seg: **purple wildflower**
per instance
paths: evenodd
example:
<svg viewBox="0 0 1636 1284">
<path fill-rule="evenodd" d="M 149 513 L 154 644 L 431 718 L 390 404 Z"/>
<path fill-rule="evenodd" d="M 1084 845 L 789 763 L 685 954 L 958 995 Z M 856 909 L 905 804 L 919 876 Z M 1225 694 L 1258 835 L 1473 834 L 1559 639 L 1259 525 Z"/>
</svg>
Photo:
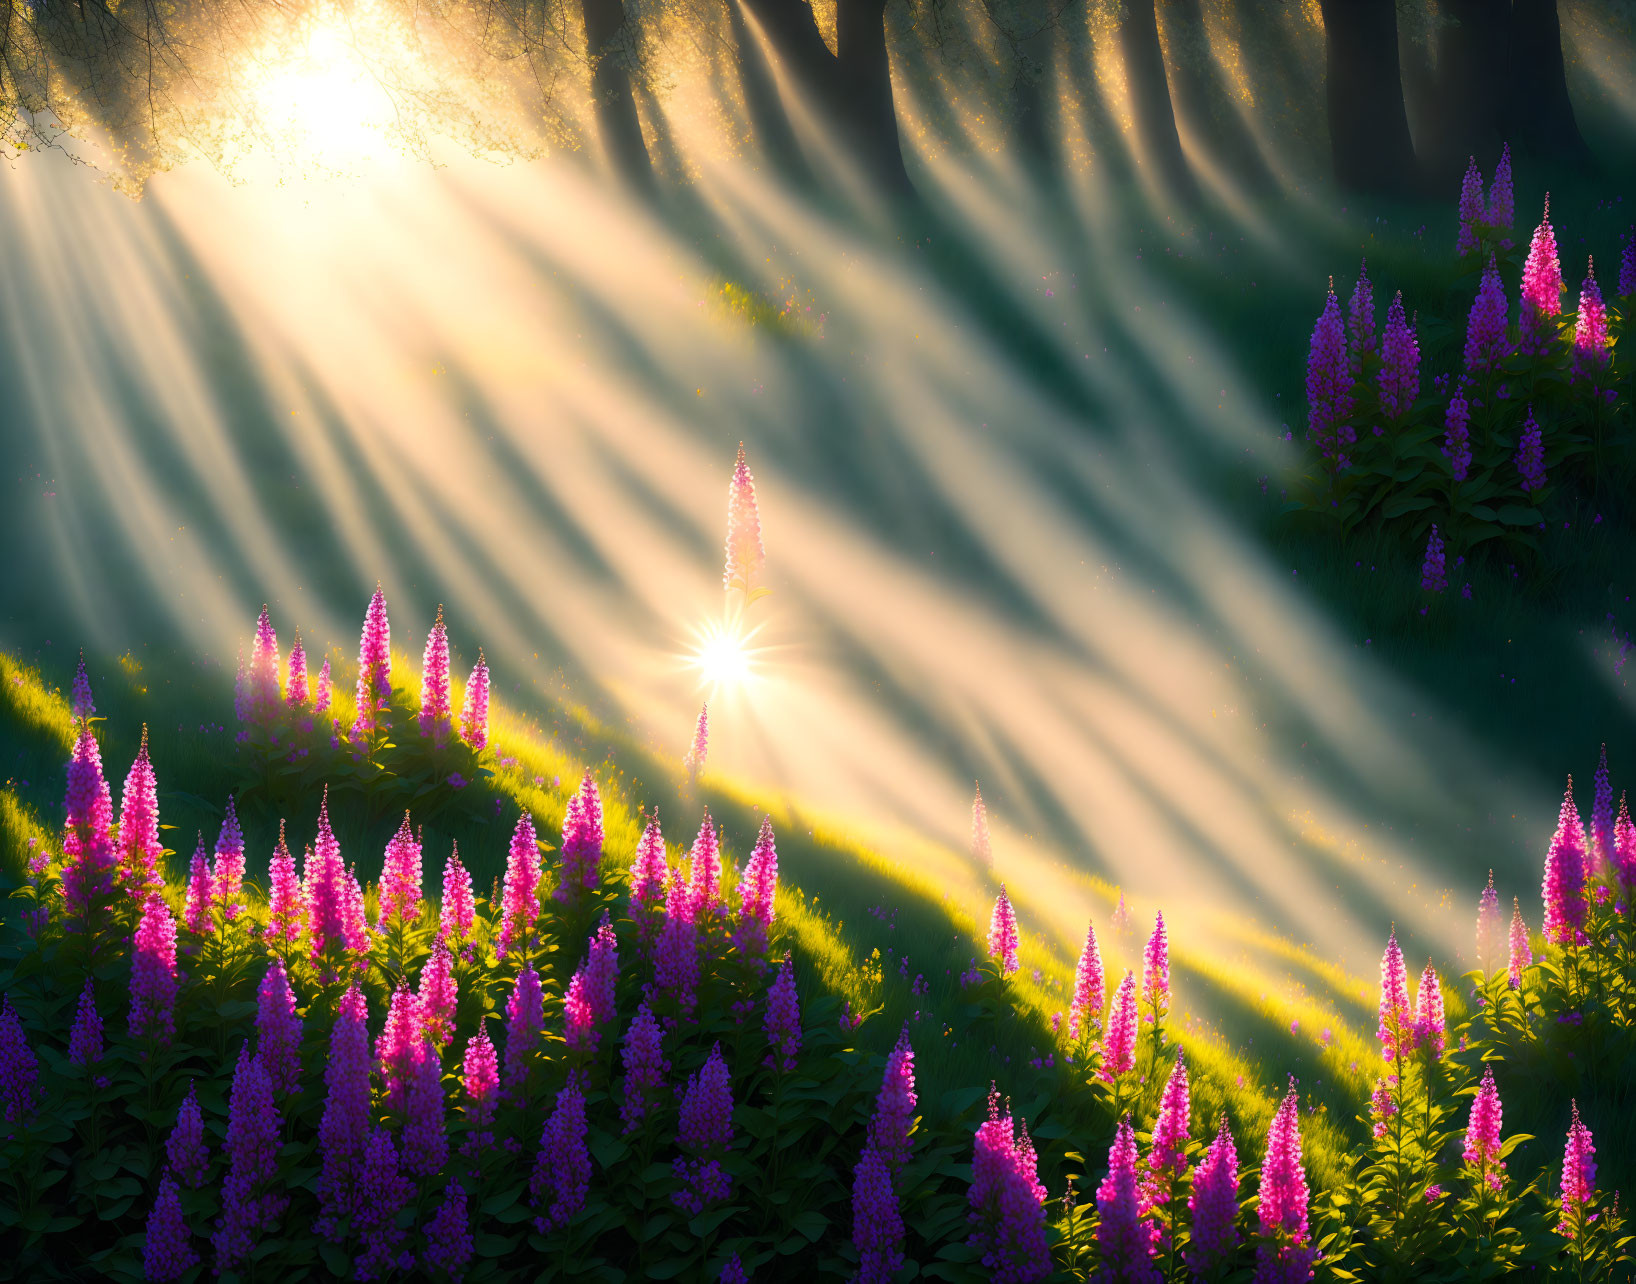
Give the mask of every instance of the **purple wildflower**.
<svg viewBox="0 0 1636 1284">
<path fill-rule="evenodd" d="M 1445 441 L 1441 451 L 1450 461 L 1451 476 L 1456 483 L 1466 481 L 1472 459 L 1469 431 L 1469 406 L 1465 396 L 1466 381 L 1462 375 L 1461 383 L 1451 397 L 1445 416 Z"/>
<path fill-rule="evenodd" d="M 1236 1225 L 1239 1160 L 1233 1138 L 1223 1113 L 1215 1138 L 1196 1170 L 1188 1203 L 1192 1218 L 1192 1240 L 1185 1259 L 1195 1277 L 1207 1278 L 1236 1246 L 1239 1238 Z"/>
<path fill-rule="evenodd" d="M 224 820 L 216 842 L 212 876 L 212 893 L 214 901 L 228 921 L 235 920 L 245 908 L 240 899 L 246 865 L 245 846 L 242 830 L 237 818 L 234 800 L 230 795 L 226 805 Z"/>
<path fill-rule="evenodd" d="M 1606 308 L 1594 274 L 1594 262 L 1589 264 L 1579 300 L 1574 334 L 1573 379 L 1585 378 L 1595 385 L 1607 369 L 1610 356 L 1610 342 Z"/>
<path fill-rule="evenodd" d="M 1472 376 L 1496 370 L 1509 351 L 1507 332 L 1508 306 L 1495 260 L 1491 255 L 1468 318 L 1468 326 L 1463 358 L 1465 373 Z"/>
<path fill-rule="evenodd" d="M 246 692 L 249 719 L 265 727 L 270 724 L 282 702 L 282 696 L 279 686 L 279 650 L 268 607 L 265 603 L 258 618 L 248 671 Z"/>
<path fill-rule="evenodd" d="M 91 689 L 88 678 L 83 651 L 81 651 L 71 687 L 70 704 L 71 714 L 75 722 L 84 722 L 96 713 Z"/>
<path fill-rule="evenodd" d="M 598 885 L 604 841 L 603 810 L 599 791 L 591 773 L 587 770 L 576 793 L 571 799 L 564 818 L 562 833 L 562 879 L 556 891 L 556 900 L 565 901 L 575 898 L 581 890 L 590 891 Z"/>
<path fill-rule="evenodd" d="M 176 1123 L 166 1142 L 166 1158 L 171 1169 L 192 1189 L 202 1185 L 207 1175 L 209 1158 L 201 1113 L 191 1079 L 187 1096 L 179 1109 Z"/>
<path fill-rule="evenodd" d="M 795 1068 L 801 1043 L 801 1012 L 790 955 L 787 951 L 768 994 L 764 1029 L 771 1051 L 765 1062 L 777 1072 L 787 1073 Z"/>
<path fill-rule="evenodd" d="M 692 777 L 696 777 L 703 768 L 708 750 L 708 707 L 707 703 L 702 706 L 697 720 L 693 739 L 683 761 L 684 770 Z"/>
<path fill-rule="evenodd" d="M 1310 345 L 1307 372 L 1307 394 L 1310 407 L 1308 437 L 1326 460 L 1332 460 L 1336 471 L 1343 470 L 1349 462 L 1344 452 L 1356 437 L 1348 422 L 1353 408 L 1352 379 L 1347 358 L 1344 328 L 1339 304 L 1331 282 L 1324 310 L 1315 326 Z"/>
<path fill-rule="evenodd" d="M 557 1095 L 555 1108 L 542 1130 L 539 1155 L 530 1182 L 530 1200 L 537 1213 L 534 1226 L 542 1234 L 566 1227 L 584 1205 L 591 1175 L 591 1160 L 585 1144 L 587 1128 L 584 1099 L 575 1080 L 571 1079 Z"/>
<path fill-rule="evenodd" d="M 269 910 L 265 936 L 266 941 L 287 945 L 298 942 L 305 925 L 305 907 L 294 859 L 287 845 L 284 823 L 281 819 L 279 841 L 269 865 Z"/>
<path fill-rule="evenodd" d="M 1098 1189 L 1096 1200 L 1099 1215 L 1097 1238 L 1104 1265 L 1111 1277 L 1134 1284 L 1158 1284 L 1162 1277 L 1153 1261 L 1154 1237 L 1151 1226 L 1146 1219 L 1148 1211 L 1137 1171 L 1137 1149 L 1130 1118 L 1127 1114 L 1119 1123 L 1114 1142 L 1109 1151 L 1109 1170 Z"/>
<path fill-rule="evenodd" d="M 429 1274 L 443 1273 L 459 1284 L 470 1264 L 475 1251 L 470 1225 L 467 1194 L 462 1183 L 457 1179 L 449 1182 L 438 1210 L 425 1229 L 427 1245 L 421 1262 Z"/>
<path fill-rule="evenodd" d="M 182 1212 L 178 1186 L 168 1171 L 162 1175 L 159 1191 L 147 1222 L 143 1248 L 144 1277 L 150 1281 L 168 1281 L 177 1279 L 197 1265 L 200 1259 L 191 1244 L 191 1237 Z"/>
<path fill-rule="evenodd" d="M 1613 792 L 1608 767 L 1605 743 L 1601 749 L 1600 760 L 1593 779 L 1594 793 L 1592 812 L 1588 833 L 1589 843 L 1590 873 L 1598 878 L 1603 875 L 1613 866 L 1616 847 L 1615 829 L 1616 825 L 1613 803 Z"/>
<path fill-rule="evenodd" d="M 1377 348 L 1376 338 L 1373 288 L 1367 273 L 1367 262 L 1365 258 L 1360 264 L 1359 275 L 1349 302 L 1348 321 L 1348 353 L 1351 371 L 1354 379 L 1360 375 L 1365 359 L 1375 356 Z"/>
<path fill-rule="evenodd" d="M 1384 415 L 1393 420 L 1400 420 L 1410 412 L 1419 393 L 1419 348 L 1415 332 L 1406 319 L 1399 291 L 1390 305 L 1381 349 L 1381 365 L 1378 378 L 1380 404 Z"/>
<path fill-rule="evenodd" d="M 414 1068 L 408 1092 L 406 1119 L 402 1135 L 402 1165 L 409 1173 L 424 1177 L 437 1173 L 447 1161 L 449 1149 L 445 1125 L 445 1098 L 442 1082 L 442 1068 L 436 1048 L 429 1039 L 424 1042 L 421 1056 Z"/>
<path fill-rule="evenodd" d="M 289 1199 L 268 1189 L 277 1177 L 280 1119 L 273 1095 L 273 1087 L 259 1057 L 250 1057 L 248 1042 L 243 1045 L 233 1079 L 224 1149 L 228 1165 L 221 1196 L 222 1215 L 212 1238 L 216 1252 L 217 1270 L 226 1271 L 245 1261 L 252 1253 L 262 1232 L 275 1230 Z"/>
<path fill-rule="evenodd" d="M 1514 199 L 1512 169 L 1508 142 L 1502 145 L 1502 151 L 1490 186 L 1484 220 L 1490 227 L 1499 232 L 1509 233 L 1514 227 Z M 1502 246 L 1509 247 L 1511 241 L 1507 239 L 1502 241 Z"/>
<path fill-rule="evenodd" d="M 1462 256 L 1477 249 L 1479 244 L 1476 225 L 1484 217 L 1482 176 L 1473 155 L 1469 160 L 1462 182 L 1458 206 L 1459 231 L 1455 253 Z"/>
<path fill-rule="evenodd" d="M 539 977 L 531 962 L 525 962 L 518 972 L 506 1006 L 506 1026 L 504 1080 L 507 1093 L 520 1100 L 526 1099 L 526 1088 L 533 1051 L 538 1044 L 543 1022 L 543 997 Z"/>
<path fill-rule="evenodd" d="M 296 1002 L 282 960 L 274 959 L 258 988 L 257 1054 L 275 1091 L 286 1095 L 300 1090 L 298 1084 L 300 1070 L 299 1057 L 302 1023 L 296 1012 Z"/>
<path fill-rule="evenodd" d="M 895 1279 L 904 1261 L 903 1250 L 904 1226 L 893 1187 L 891 1170 L 882 1156 L 871 1147 L 866 1147 L 855 1169 L 852 1198 L 853 1212 L 853 1243 L 859 1258 L 859 1268 L 855 1278 L 857 1284 L 888 1284 Z"/>
<path fill-rule="evenodd" d="M 364 1145 L 354 1217 L 354 1229 L 360 1233 L 362 1250 L 354 1262 L 356 1278 L 362 1282 L 386 1277 L 395 1271 L 410 1271 L 414 1264 L 413 1254 L 403 1249 L 404 1231 L 398 1224 L 398 1213 L 409 1203 L 415 1192 L 415 1184 L 400 1173 L 397 1151 L 389 1133 L 383 1127 L 373 1127 Z"/>
<path fill-rule="evenodd" d="M 96 1007 L 93 977 L 87 977 L 78 1002 L 75 1020 L 71 1029 L 68 1048 L 69 1060 L 89 1070 L 101 1060 L 103 1053 L 103 1024 Z"/>
<path fill-rule="evenodd" d="M 1487 885 L 1481 895 L 1476 925 L 1476 951 L 1480 969 L 1486 978 L 1498 967 L 1500 946 L 1504 925 L 1493 880 L 1493 871 L 1490 870 Z"/>
<path fill-rule="evenodd" d="M 348 1214 L 354 1205 L 358 1168 L 371 1125 L 371 1059 L 365 999 L 355 983 L 341 998 L 338 1014 L 331 1031 L 329 1057 L 325 1073 L 327 1097 L 318 1132 L 322 1167 L 319 1182 L 322 1210 L 317 1229 L 328 1238 L 337 1238 L 336 1219 Z"/>
<path fill-rule="evenodd" d="M 695 1216 L 705 1207 L 729 1197 L 732 1179 L 720 1165 L 720 1156 L 731 1148 L 733 1138 L 731 1077 L 717 1043 L 703 1067 L 689 1078 L 681 1100 L 677 1141 L 685 1156 L 673 1162 L 673 1168 L 684 1189 L 672 1197 L 679 1207 Z"/>
<path fill-rule="evenodd" d="M 908 1162 L 912 1148 L 911 1134 L 914 1126 L 917 1097 L 915 1085 L 914 1052 L 909 1037 L 909 1023 L 905 1022 L 899 1039 L 886 1060 L 882 1084 L 868 1128 L 868 1145 L 895 1171 Z"/>
<path fill-rule="evenodd" d="M 652 921 L 655 911 L 662 905 L 668 874 L 663 836 L 656 809 L 647 821 L 637 847 L 630 874 L 632 916 L 644 932 L 644 943 L 648 944 L 654 928 Z"/>
<path fill-rule="evenodd" d="M 1618 294 L 1624 298 L 1636 293 L 1636 224 L 1627 232 L 1621 254 L 1618 284 Z"/>
<path fill-rule="evenodd" d="M 333 693 L 333 682 L 330 660 L 325 658 L 320 668 L 313 695 L 313 714 L 315 718 L 323 718 L 329 711 Z"/>
<path fill-rule="evenodd" d="M 625 1134 L 634 1131 L 647 1113 L 670 1065 L 662 1055 L 662 1032 L 645 999 L 639 1006 L 624 1036 L 621 1058 L 625 1076 L 621 1114 Z"/>
<path fill-rule="evenodd" d="M 287 674 L 284 697 L 286 705 L 292 708 L 299 708 L 308 704 L 310 699 L 310 688 L 305 651 L 301 639 L 300 632 L 297 628 L 287 663 Z"/>
<path fill-rule="evenodd" d="M 29 1046 L 22 1025 L 8 993 L 0 997 L 0 1101 L 4 1107 L 3 1116 L 6 1126 L 13 1127 L 25 1124 L 34 1111 L 39 1066 L 37 1056 Z"/>
<path fill-rule="evenodd" d="M 1421 572 L 1421 587 L 1423 591 L 1440 593 L 1446 590 L 1448 586 L 1446 571 L 1444 542 L 1434 522 L 1429 536 Z"/>
<path fill-rule="evenodd" d="M 775 905 L 778 871 L 778 859 L 770 817 L 764 816 L 755 846 L 746 864 L 739 888 L 740 905 L 736 933 L 736 942 L 741 954 L 757 959 L 767 951 L 770 931 L 775 919 Z"/>
<path fill-rule="evenodd" d="M 1521 914 L 1519 900 L 1514 897 L 1514 911 L 1509 930 L 1509 950 L 1508 977 L 1510 988 L 1517 989 L 1521 986 L 1524 969 L 1533 963 L 1529 934 Z"/>
</svg>

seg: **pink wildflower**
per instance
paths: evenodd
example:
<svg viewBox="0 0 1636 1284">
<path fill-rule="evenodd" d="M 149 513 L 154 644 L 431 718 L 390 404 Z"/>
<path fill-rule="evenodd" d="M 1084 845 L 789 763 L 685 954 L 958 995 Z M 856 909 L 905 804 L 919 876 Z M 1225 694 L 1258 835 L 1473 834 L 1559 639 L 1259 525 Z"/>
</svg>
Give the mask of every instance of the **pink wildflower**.
<svg viewBox="0 0 1636 1284">
<path fill-rule="evenodd" d="M 1524 969 L 1532 964 L 1533 960 L 1529 934 L 1521 914 L 1519 900 L 1514 897 L 1514 910 L 1509 931 L 1509 952 L 1508 975 L 1510 989 L 1520 989 Z"/>
<path fill-rule="evenodd" d="M 1171 994 L 1168 937 L 1161 910 L 1157 913 L 1154 929 L 1144 949 L 1140 1004 L 1149 1010 L 1143 1018 L 1157 1025 L 1168 1010 Z"/>
<path fill-rule="evenodd" d="M 1476 925 L 1476 950 L 1479 967 L 1485 977 L 1492 973 L 1498 966 L 1500 944 L 1504 927 L 1493 878 L 1494 871 L 1490 870 L 1487 884 L 1481 895 Z"/>
<path fill-rule="evenodd" d="M 1088 922 L 1085 944 L 1077 964 L 1074 993 L 1069 1012 L 1069 1024 L 1070 1040 L 1077 1043 L 1081 1035 L 1083 1023 L 1088 1016 L 1093 1022 L 1100 1017 L 1106 1001 L 1104 969 L 1093 924 Z"/>
<path fill-rule="evenodd" d="M 330 660 L 326 657 L 322 664 L 316 681 L 313 698 L 313 713 L 315 718 L 321 718 L 329 712 L 333 691 L 333 683 Z"/>
<path fill-rule="evenodd" d="M 580 892 L 594 890 L 598 884 L 604 841 L 603 810 L 599 791 L 591 773 L 587 770 L 566 811 L 562 832 L 562 879 L 556 891 L 556 900 L 565 901 L 575 898 Z"/>
<path fill-rule="evenodd" d="M 71 715 L 75 722 L 82 723 L 95 714 L 95 708 L 82 649 L 79 657 L 77 667 L 71 686 L 70 703 Z"/>
<path fill-rule="evenodd" d="M 159 834 L 159 820 L 156 778 L 148 754 L 148 729 L 144 723 L 138 754 L 126 778 L 122 793 L 119 826 L 120 880 L 127 893 L 141 902 L 149 893 L 163 891 L 164 881 L 158 867 L 164 850 Z"/>
<path fill-rule="evenodd" d="M 696 1005 L 696 995 L 699 978 L 698 933 L 693 904 L 687 888 L 679 878 L 672 878 L 668 889 L 665 918 L 654 954 L 655 983 L 675 1002 L 678 1012 L 690 1016 Z"/>
<path fill-rule="evenodd" d="M 438 1048 L 449 1045 L 453 1037 L 458 994 L 458 987 L 453 972 L 453 958 L 446 944 L 440 940 L 434 943 L 432 952 L 421 970 L 416 996 L 420 1004 L 424 1031 Z"/>
<path fill-rule="evenodd" d="M 440 913 L 439 938 L 454 951 L 465 943 L 471 932 L 475 921 L 475 906 L 470 875 L 460 861 L 457 844 L 453 844 L 450 855 L 445 866 Z"/>
<path fill-rule="evenodd" d="M 651 928 L 649 921 L 653 913 L 662 905 L 668 873 L 663 835 L 656 809 L 644 827 L 630 871 L 632 917 L 637 919 L 639 925 Z"/>
<path fill-rule="evenodd" d="M 1133 1068 L 1138 1025 L 1135 978 L 1128 969 L 1111 1003 L 1103 1039 L 1101 1077 L 1110 1084 Z"/>
<path fill-rule="evenodd" d="M 1413 1031 L 1414 1047 L 1429 1053 L 1434 1059 L 1441 1056 L 1445 1046 L 1446 1032 L 1445 1010 L 1439 979 L 1431 961 L 1429 959 L 1417 985 Z"/>
<path fill-rule="evenodd" d="M 1614 827 L 1614 839 L 1611 854 L 1615 872 L 1625 891 L 1627 906 L 1636 895 L 1636 825 L 1632 822 L 1625 795 L 1621 793 L 1619 812 Z"/>
<path fill-rule="evenodd" d="M 1019 939 L 1016 917 L 1005 888 L 1002 882 L 992 911 L 987 943 L 989 956 L 997 961 L 1002 976 L 1008 976 L 1019 969 Z"/>
<path fill-rule="evenodd" d="M 305 907 L 294 859 L 287 846 L 285 824 L 281 819 L 279 839 L 269 866 L 269 910 L 265 938 L 270 942 L 289 944 L 298 942 L 304 927 Z"/>
<path fill-rule="evenodd" d="M 1413 1051 L 1413 1014 L 1409 1000 L 1406 969 L 1401 949 L 1396 940 L 1394 928 L 1381 962 L 1381 992 L 1377 1035 L 1381 1042 L 1383 1058 L 1389 1063 Z"/>
<path fill-rule="evenodd" d="M 1137 1147 L 1128 1113 L 1119 1123 L 1114 1142 L 1109 1152 L 1109 1170 L 1098 1189 L 1096 1200 L 1099 1215 L 1097 1238 L 1104 1266 L 1111 1277 L 1134 1284 L 1157 1284 L 1163 1278 L 1153 1260 L 1154 1236 L 1146 1218 L 1149 1210 L 1144 1198 L 1137 1171 Z"/>
<path fill-rule="evenodd" d="M 390 670 L 390 630 L 383 591 L 378 583 L 368 607 L 360 639 L 359 672 L 355 694 L 357 713 L 350 737 L 355 744 L 366 744 L 379 730 L 379 715 L 386 709 L 391 693 Z"/>
<path fill-rule="evenodd" d="M 466 685 L 460 727 L 462 739 L 475 751 L 482 751 L 488 744 L 489 671 L 481 648 L 478 660 Z"/>
<path fill-rule="evenodd" d="M 1501 1137 L 1502 1109 L 1491 1062 L 1485 1068 L 1485 1074 L 1477 1094 L 1472 1101 L 1463 1153 L 1464 1160 L 1472 1168 L 1475 1179 L 1498 1193 L 1501 1188 L 1505 1166 L 1501 1160 L 1502 1142 Z"/>
<path fill-rule="evenodd" d="M 687 893 L 692 916 L 697 920 L 714 914 L 720 905 L 720 888 L 722 865 L 716 830 L 706 806 L 701 826 L 689 853 L 689 874 Z"/>
<path fill-rule="evenodd" d="M 246 863 L 244 837 L 237 818 L 233 797 L 228 797 L 224 819 L 216 844 L 212 875 L 212 898 L 228 921 L 235 920 L 245 907 L 240 900 Z"/>
<path fill-rule="evenodd" d="M 1610 356 L 1610 342 L 1606 308 L 1594 274 L 1594 264 L 1590 263 L 1583 283 L 1576 316 L 1572 378 L 1586 378 L 1595 386 L 1607 368 Z"/>
<path fill-rule="evenodd" d="M 269 725 L 283 701 L 279 686 L 279 650 L 268 607 L 264 604 L 257 622 L 247 677 L 247 686 L 250 720 L 264 726 Z"/>
<path fill-rule="evenodd" d="M 1596 1164 L 1592 1135 L 1580 1118 L 1575 1100 L 1572 1104 L 1572 1116 L 1565 1149 L 1560 1184 L 1563 1219 L 1559 1230 L 1569 1238 L 1574 1238 L 1576 1230 L 1584 1227 L 1586 1210 L 1595 1193 Z"/>
<path fill-rule="evenodd" d="M 683 761 L 684 770 L 692 777 L 696 777 L 703 769 L 708 751 L 708 704 L 701 707 L 692 741 Z"/>
<path fill-rule="evenodd" d="M 506 868 L 502 906 L 502 924 L 497 944 L 497 957 L 505 958 L 513 942 L 519 942 L 527 956 L 540 910 L 538 885 L 541 877 L 538 842 L 531 816 L 525 812 L 519 817 L 511 840 Z"/>
<path fill-rule="evenodd" d="M 1262 1167 L 1258 1211 L 1262 1235 L 1269 1241 L 1257 1249 L 1257 1281 L 1305 1281 L 1312 1277 L 1313 1250 L 1308 1245 L 1308 1187 L 1302 1163 L 1298 1097 L 1292 1077 L 1288 1092 L 1274 1119 L 1269 1135 Z"/>
<path fill-rule="evenodd" d="M 770 931 L 775 919 L 775 905 L 778 871 L 778 859 L 770 817 L 764 816 L 755 846 L 747 862 L 739 887 L 739 910 L 736 939 L 740 952 L 747 957 L 759 959 L 768 949 Z"/>
<path fill-rule="evenodd" d="M 385 850 L 379 897 L 379 927 L 384 931 L 387 920 L 397 918 L 410 923 L 417 917 L 421 893 L 421 844 L 410 828 L 410 814 L 406 811 L 399 828 Z"/>
<path fill-rule="evenodd" d="M 1522 274 L 1521 295 L 1521 337 L 1519 346 L 1522 351 L 1542 355 L 1547 352 L 1554 333 L 1552 323 L 1560 311 L 1561 295 L 1564 289 L 1554 233 L 1549 217 L 1549 197 L 1547 193 L 1542 221 L 1535 230 Z"/>
<path fill-rule="evenodd" d="M 419 999 L 407 985 L 400 982 L 391 999 L 384 1027 L 375 1044 L 375 1058 L 379 1072 L 386 1089 L 386 1102 L 389 1108 L 402 1109 L 405 1096 L 418 1062 L 424 1055 L 423 1015 Z"/>
<path fill-rule="evenodd" d="M 740 442 L 728 499 L 728 526 L 725 548 L 724 589 L 730 591 L 737 586 L 750 599 L 754 593 L 756 581 L 760 576 L 765 560 L 753 477 L 746 461 L 743 443 Z"/>
<path fill-rule="evenodd" d="M 132 953 L 131 998 L 128 1032 L 132 1038 L 156 1037 L 167 1041 L 174 1032 L 174 1008 L 178 985 L 176 962 L 176 932 L 174 919 L 162 897 L 154 893 L 147 900 L 135 935 Z"/>
<path fill-rule="evenodd" d="M 301 708 L 310 702 L 310 687 L 305 653 L 298 628 L 295 634 L 294 643 L 288 658 L 284 698 L 287 705 L 292 708 Z"/>
<path fill-rule="evenodd" d="M 1188 1168 L 1186 1153 L 1190 1138 L 1189 1099 L 1189 1081 L 1181 1049 L 1178 1047 L 1173 1068 L 1161 1096 L 1158 1116 L 1153 1128 L 1148 1165 L 1152 1179 L 1153 1203 L 1168 1202 L 1168 1189 L 1171 1183 L 1185 1176 Z"/>
<path fill-rule="evenodd" d="M 422 678 L 418 719 L 421 736 L 432 739 L 434 746 L 441 747 L 448 737 L 451 718 L 449 658 L 449 645 L 441 603 L 423 652 Z"/>
<path fill-rule="evenodd" d="M 973 859 L 987 871 L 993 871 L 993 857 L 987 815 L 987 809 L 981 794 L 980 785 L 974 782 L 975 793 L 972 808 L 971 831 L 971 852 Z"/>
</svg>

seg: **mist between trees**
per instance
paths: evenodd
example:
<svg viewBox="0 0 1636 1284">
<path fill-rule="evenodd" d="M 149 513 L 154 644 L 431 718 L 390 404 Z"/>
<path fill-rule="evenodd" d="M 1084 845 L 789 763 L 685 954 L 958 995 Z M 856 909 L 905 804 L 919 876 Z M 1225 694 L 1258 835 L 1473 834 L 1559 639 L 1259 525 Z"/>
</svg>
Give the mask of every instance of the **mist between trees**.
<svg viewBox="0 0 1636 1284">
<path fill-rule="evenodd" d="M 381 102 L 393 144 L 424 155 L 439 136 L 484 155 L 513 158 L 573 150 L 643 194 L 685 184 L 701 156 L 747 160 L 795 186 L 823 192 L 845 177 L 891 203 L 914 202 L 917 167 L 960 152 L 1005 152 L 1044 179 L 1090 165 L 1112 180 L 1135 178 L 1168 199 L 1187 203 L 1210 175 L 1254 191 L 1332 176 L 1345 188 L 1404 195 L 1448 186 L 1471 153 L 1496 152 L 1500 141 L 1580 165 L 1594 164 L 1572 98 L 1599 97 L 1598 79 L 1563 51 L 1573 43 L 1630 42 L 1625 11 L 1536 0 L 1309 0 L 1301 5 L 1262 0 L 412 0 L 246 0 L 7 0 L 0 32 L 0 143 L 7 153 L 57 146 L 137 192 L 152 173 L 198 156 L 231 172 L 248 153 L 286 141 L 263 90 L 321 37 Z M 296 87 L 309 119 L 323 120 L 324 80 Z"/>
</svg>

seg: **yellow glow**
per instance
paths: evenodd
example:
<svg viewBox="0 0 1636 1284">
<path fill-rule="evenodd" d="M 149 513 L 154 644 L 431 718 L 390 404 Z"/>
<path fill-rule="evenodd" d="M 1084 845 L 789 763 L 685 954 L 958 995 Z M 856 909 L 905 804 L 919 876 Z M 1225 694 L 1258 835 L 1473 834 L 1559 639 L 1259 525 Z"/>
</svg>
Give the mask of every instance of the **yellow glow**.
<svg viewBox="0 0 1636 1284">
<path fill-rule="evenodd" d="M 256 121 L 276 150 L 319 168 L 334 169 L 381 162 L 395 154 L 390 137 L 395 112 L 378 70 L 359 53 L 366 40 L 373 60 L 392 49 L 392 41 L 369 20 L 374 16 L 370 5 L 359 5 L 349 14 L 350 22 L 333 8 L 324 8 L 312 22 L 304 41 L 293 50 L 281 45 L 264 58 L 265 73 L 255 81 L 250 95 Z M 371 31 L 359 32 L 359 20 L 369 23 Z"/>
<path fill-rule="evenodd" d="M 752 678 L 750 635 L 743 634 L 739 620 L 731 620 L 723 622 L 713 622 L 701 630 L 692 662 L 699 671 L 703 682 L 714 690 L 742 687 Z"/>
</svg>

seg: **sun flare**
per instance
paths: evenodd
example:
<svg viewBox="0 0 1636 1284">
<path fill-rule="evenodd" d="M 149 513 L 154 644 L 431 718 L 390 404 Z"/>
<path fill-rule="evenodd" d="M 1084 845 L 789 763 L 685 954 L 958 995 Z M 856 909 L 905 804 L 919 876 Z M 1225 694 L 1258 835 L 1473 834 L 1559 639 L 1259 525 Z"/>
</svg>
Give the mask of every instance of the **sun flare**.
<svg viewBox="0 0 1636 1284">
<path fill-rule="evenodd" d="M 756 677 L 752 661 L 754 653 L 750 644 L 757 630 L 744 632 L 737 621 L 713 622 L 699 631 L 690 662 L 699 672 L 703 684 L 714 690 L 744 687 Z"/>
</svg>

